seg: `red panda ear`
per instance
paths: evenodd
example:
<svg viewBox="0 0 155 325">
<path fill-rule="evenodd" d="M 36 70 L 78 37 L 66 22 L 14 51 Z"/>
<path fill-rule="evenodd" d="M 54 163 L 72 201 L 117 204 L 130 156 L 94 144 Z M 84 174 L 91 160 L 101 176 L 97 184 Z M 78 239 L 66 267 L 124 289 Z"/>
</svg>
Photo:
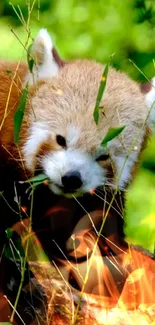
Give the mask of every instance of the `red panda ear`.
<svg viewBox="0 0 155 325">
<path fill-rule="evenodd" d="M 55 75 L 56 75 L 60 67 L 60 63 L 63 62 L 59 57 L 58 55 L 54 55 L 56 51 L 54 49 L 52 40 L 46 29 L 41 29 L 38 34 L 34 40 L 32 45 L 30 49 L 30 56 L 34 61 L 33 69 L 32 71 L 32 75 L 29 80 L 31 84 L 38 81 L 45 79 L 50 78 Z"/>
<path fill-rule="evenodd" d="M 151 82 L 144 82 L 146 83 L 141 83 L 140 85 L 140 89 L 143 94 L 145 94 L 149 93 L 152 88 Z"/>
<path fill-rule="evenodd" d="M 147 103 L 151 108 L 151 105 L 154 105 L 155 107 L 155 77 L 154 77 L 149 84 L 149 88 L 148 91 L 145 91 L 145 95 Z"/>
</svg>

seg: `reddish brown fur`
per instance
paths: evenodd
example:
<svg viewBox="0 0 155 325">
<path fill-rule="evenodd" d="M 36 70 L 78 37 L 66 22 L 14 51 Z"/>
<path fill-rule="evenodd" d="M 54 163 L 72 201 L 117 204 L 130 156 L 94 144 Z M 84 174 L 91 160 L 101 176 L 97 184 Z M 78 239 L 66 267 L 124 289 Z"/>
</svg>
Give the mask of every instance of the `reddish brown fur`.
<svg viewBox="0 0 155 325">
<path fill-rule="evenodd" d="M 34 165 L 37 167 L 39 167 L 39 159 L 46 154 L 50 153 L 53 150 L 60 150 L 60 146 L 56 143 L 56 140 L 51 138 L 50 136 L 47 140 L 41 143 L 36 153 L 35 158 Z"/>
<path fill-rule="evenodd" d="M 13 131 L 14 127 L 14 115 L 18 105 L 20 97 L 24 79 L 27 73 L 27 68 L 26 64 L 22 63 L 19 67 L 16 76 L 14 77 L 17 66 L 17 63 L 8 63 L 1 61 L 0 64 L 0 81 L 1 79 L 0 86 L 0 143 L 1 149 L 3 146 L 3 152 L 5 152 L 7 159 L 12 158 L 15 153 L 15 158 L 17 158 L 17 151 L 12 150 L 15 148 L 14 143 Z M 6 115 L 4 118 L 4 114 L 7 104 L 8 100 L 7 112 L 6 110 Z M 8 95 L 10 91 L 10 96 Z"/>
<path fill-rule="evenodd" d="M 3 153 L 9 161 L 14 157 L 16 159 L 20 158 L 19 153 L 17 149 L 14 144 L 14 137 L 13 133 L 14 127 L 14 115 L 18 106 L 22 89 L 23 87 L 23 83 L 28 73 L 27 64 L 22 62 L 18 67 L 17 61 L 16 63 L 12 62 L 7 62 L 4 60 L 0 60 L 0 81 L 1 79 L 0 86 L 0 157 Z M 58 63 L 59 67 L 63 67 L 66 62 L 60 58 L 58 53 L 54 47 L 52 51 L 55 60 Z M 22 145 L 23 140 L 27 132 L 28 125 L 21 130 L 21 140 L 20 144 Z M 30 90 L 29 95 L 33 97 L 36 92 L 36 87 L 32 87 Z M 37 85 L 37 89 L 46 82 L 42 79 Z M 6 115 L 4 118 L 4 113 L 6 108 L 6 104 L 7 106 Z M 42 147 L 47 149 L 47 145 L 43 144 Z M 51 148 L 51 144 L 48 144 L 48 148 Z M 7 104 L 8 100 L 8 106 Z"/>
</svg>

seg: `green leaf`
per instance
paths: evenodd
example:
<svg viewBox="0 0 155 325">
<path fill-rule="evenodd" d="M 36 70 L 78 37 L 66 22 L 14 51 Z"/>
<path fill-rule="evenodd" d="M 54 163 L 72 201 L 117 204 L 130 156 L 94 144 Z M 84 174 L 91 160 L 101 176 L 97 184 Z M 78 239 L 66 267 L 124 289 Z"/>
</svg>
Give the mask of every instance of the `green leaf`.
<svg viewBox="0 0 155 325">
<path fill-rule="evenodd" d="M 5 231 L 8 239 L 10 239 L 11 238 L 13 234 L 13 230 L 11 228 L 7 228 Z"/>
<path fill-rule="evenodd" d="M 14 116 L 14 140 L 15 144 L 18 144 L 20 131 L 23 118 L 26 104 L 26 102 L 28 94 L 28 84 L 26 84 L 26 85 L 22 92 L 20 100 L 19 105 L 16 112 Z"/>
<path fill-rule="evenodd" d="M 39 174 L 39 175 L 33 177 L 27 180 L 26 183 L 36 183 L 34 182 L 39 183 L 41 182 L 41 183 L 46 180 L 48 180 L 47 176 L 43 174 Z"/>
<path fill-rule="evenodd" d="M 153 173 L 155 173 L 155 154 L 154 156 L 155 148 L 155 136 L 152 136 L 149 140 L 149 144 L 145 150 L 144 151 L 142 155 L 141 163 L 141 167 L 149 170 Z"/>
<path fill-rule="evenodd" d="M 30 44 L 29 48 L 28 46 L 27 55 L 27 60 L 29 69 L 32 74 L 34 64 L 35 62 L 32 58 L 30 52 L 31 54 L 31 50 L 32 44 Z"/>
<path fill-rule="evenodd" d="M 101 146 L 105 146 L 107 143 L 108 142 L 115 138 L 116 137 L 124 130 L 125 126 L 121 126 L 123 127 L 113 128 L 109 128 L 108 132 L 107 133 L 101 143 Z"/>
<path fill-rule="evenodd" d="M 8 69 L 6 69 L 6 71 L 9 75 L 12 74 L 12 70 Z"/>
<path fill-rule="evenodd" d="M 93 115 L 94 117 L 94 121 L 95 119 L 96 124 L 98 124 L 99 116 L 100 103 L 103 95 L 104 90 L 105 90 L 107 78 L 109 66 L 109 65 L 108 63 L 105 67 L 104 71 L 102 75 L 100 84 L 98 92 L 95 106 Z"/>
<path fill-rule="evenodd" d="M 0 322 L 0 325 L 12 325 L 12 323 L 6 322 Z"/>
<path fill-rule="evenodd" d="M 36 182 L 38 181 L 33 182 L 33 185 L 32 186 L 34 189 L 38 186 L 42 184 L 43 184 L 44 181 L 48 179 L 47 178 L 43 181 L 40 181 Z"/>
<path fill-rule="evenodd" d="M 14 240 L 14 246 L 12 246 L 11 242 L 9 245 L 5 246 L 4 253 L 7 258 L 12 260 L 16 260 L 16 261 L 23 257 L 25 257 L 25 253 L 21 243 L 21 238 L 18 238 L 15 242 Z"/>
<path fill-rule="evenodd" d="M 5 246 L 4 251 L 4 253 L 5 257 L 6 257 L 11 260 L 19 260 L 19 254 L 18 256 L 14 256 L 17 255 L 17 252 L 14 252 L 14 255 L 13 253 L 10 247 L 11 246 Z"/>
</svg>

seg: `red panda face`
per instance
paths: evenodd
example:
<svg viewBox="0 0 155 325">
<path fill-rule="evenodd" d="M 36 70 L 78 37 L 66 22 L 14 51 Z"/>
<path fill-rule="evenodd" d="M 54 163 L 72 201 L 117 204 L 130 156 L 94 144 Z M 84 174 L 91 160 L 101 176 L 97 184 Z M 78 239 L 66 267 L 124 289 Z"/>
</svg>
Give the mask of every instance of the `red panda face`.
<svg viewBox="0 0 155 325">
<path fill-rule="evenodd" d="M 42 170 L 49 180 L 49 186 L 54 193 L 70 197 L 73 195 L 78 196 L 88 192 L 91 190 L 104 185 L 107 179 L 106 170 L 102 167 L 101 162 L 109 158 L 104 149 L 99 146 L 97 148 L 89 142 L 89 138 L 83 138 L 85 132 L 86 136 L 87 134 L 86 130 L 76 126 L 76 122 L 74 125 L 68 124 L 65 130 L 65 125 L 59 129 L 54 131 L 47 122 L 34 122 L 32 126 L 29 138 L 25 144 L 24 151 L 26 159 L 26 163 L 29 170 L 33 172 L 38 168 Z M 33 149 L 33 155 L 27 154 Z"/>
<path fill-rule="evenodd" d="M 49 155 L 43 157 L 42 163 L 43 169 L 45 173 L 51 181 L 49 185 L 52 191 L 58 194 L 64 195 L 68 197 L 74 195 L 78 196 L 88 192 L 93 189 L 105 184 L 106 180 L 105 170 L 100 166 L 92 155 L 87 152 L 82 152 L 78 149 L 71 149 L 65 149 L 54 152 L 49 153 Z M 91 173 L 93 169 L 93 174 Z"/>
<path fill-rule="evenodd" d="M 49 179 L 49 186 L 54 193 L 69 197 L 73 195 L 81 195 L 106 184 L 123 189 L 130 179 L 132 173 L 132 169 L 136 162 L 140 151 L 145 133 L 145 122 L 148 112 L 143 96 L 140 91 L 138 86 L 124 74 L 110 69 L 108 76 L 106 88 L 101 103 L 99 123 L 96 125 L 93 117 L 93 113 L 96 101 L 99 86 L 104 67 L 100 64 L 93 61 L 84 60 L 67 63 L 60 70 L 52 55 L 52 44 L 48 34 L 45 30 L 41 30 L 32 47 L 32 55 L 37 58 L 39 63 L 34 66 L 33 76 L 28 77 L 32 88 L 30 97 L 30 105 L 27 115 L 24 120 L 25 129 L 29 124 L 28 136 L 23 147 L 24 158 L 28 169 L 34 173 L 36 168 L 42 169 Z M 103 148 L 100 144 L 110 128 L 124 126 L 125 128 L 120 136 L 107 143 Z"/>
</svg>

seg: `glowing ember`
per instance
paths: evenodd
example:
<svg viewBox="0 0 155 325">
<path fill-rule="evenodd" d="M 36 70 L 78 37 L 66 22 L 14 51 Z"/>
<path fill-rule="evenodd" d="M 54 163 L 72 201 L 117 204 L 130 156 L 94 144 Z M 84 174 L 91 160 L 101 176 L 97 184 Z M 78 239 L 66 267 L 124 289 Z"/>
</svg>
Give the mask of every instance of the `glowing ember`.
<svg viewBox="0 0 155 325">
<path fill-rule="evenodd" d="M 92 189 L 88 192 L 93 195 L 95 192 L 95 191 L 96 190 Z"/>
<path fill-rule="evenodd" d="M 21 209 L 22 212 L 26 213 L 27 211 L 27 207 L 26 206 L 22 206 Z"/>
</svg>

